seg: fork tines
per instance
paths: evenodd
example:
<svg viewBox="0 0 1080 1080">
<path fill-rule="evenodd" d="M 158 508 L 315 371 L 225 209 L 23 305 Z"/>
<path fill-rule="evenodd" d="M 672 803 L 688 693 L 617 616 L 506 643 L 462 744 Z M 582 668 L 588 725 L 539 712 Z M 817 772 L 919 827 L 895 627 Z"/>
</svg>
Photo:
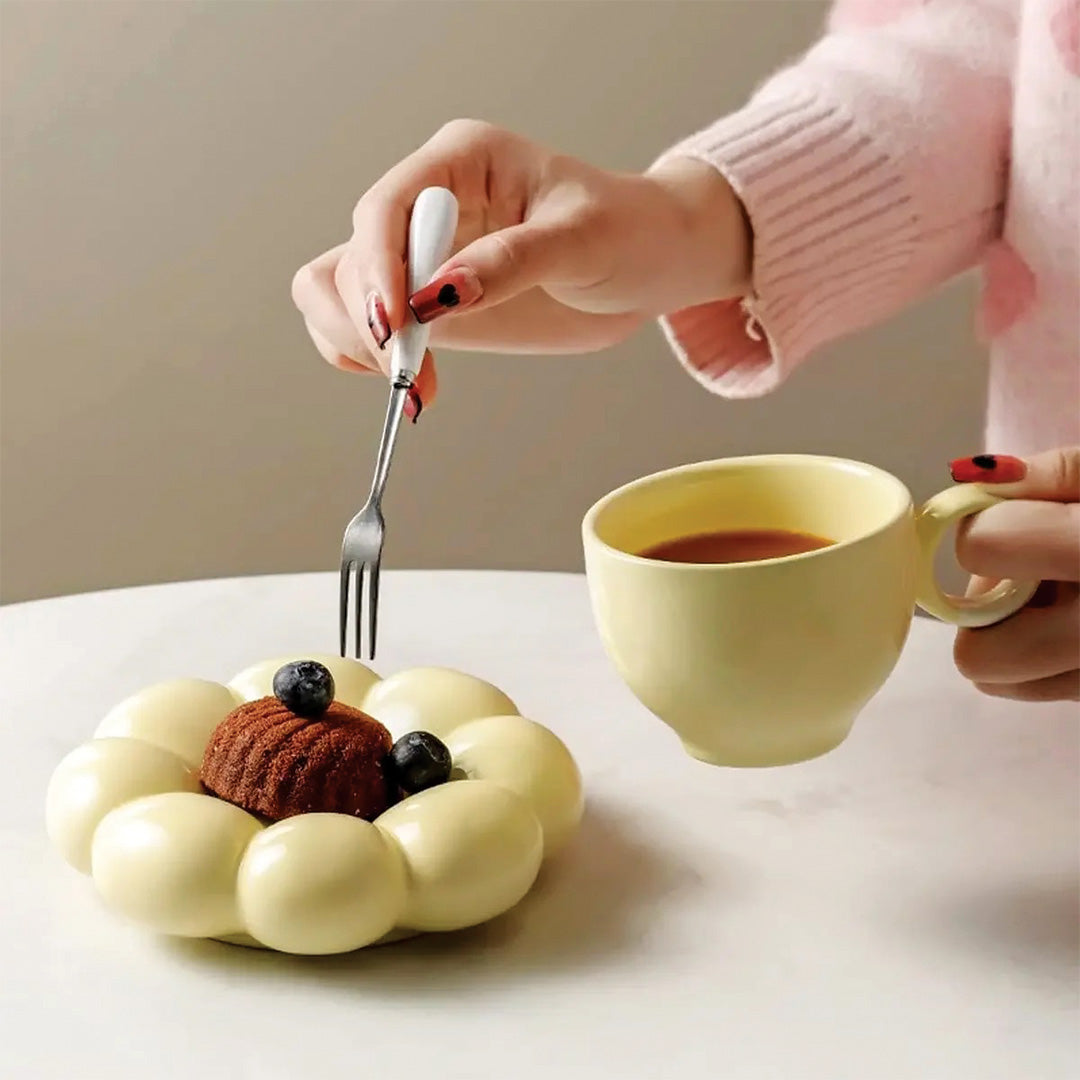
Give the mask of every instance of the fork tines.
<svg viewBox="0 0 1080 1080">
<path fill-rule="evenodd" d="M 355 572 L 354 633 L 354 646 L 353 659 L 363 659 L 364 627 L 367 623 L 366 643 L 367 647 L 366 659 L 370 661 L 375 657 L 377 636 L 380 562 L 376 559 L 370 562 L 348 560 L 343 556 L 340 572 L 340 605 L 339 612 L 340 654 L 344 657 L 348 656 L 347 648 L 351 581 Z M 365 576 L 368 581 L 365 594 Z"/>
</svg>

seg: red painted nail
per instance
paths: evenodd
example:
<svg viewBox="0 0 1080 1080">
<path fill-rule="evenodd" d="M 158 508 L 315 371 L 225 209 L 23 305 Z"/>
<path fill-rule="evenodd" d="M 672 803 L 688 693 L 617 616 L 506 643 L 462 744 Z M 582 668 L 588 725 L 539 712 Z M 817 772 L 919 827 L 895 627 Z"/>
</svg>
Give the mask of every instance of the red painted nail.
<svg viewBox="0 0 1080 1080">
<path fill-rule="evenodd" d="M 384 348 L 391 335 L 389 324 L 384 303 L 378 293 L 372 291 L 367 298 L 367 320 L 369 328 L 376 343 L 380 350 Z"/>
<path fill-rule="evenodd" d="M 408 302 L 418 322 L 427 323 L 448 313 L 453 310 L 467 307 L 479 300 L 484 291 L 476 273 L 467 267 L 460 267 L 449 271 L 415 293 Z"/>
<path fill-rule="evenodd" d="M 405 415 L 412 423 L 416 423 L 423 409 L 423 401 L 416 389 L 412 388 L 408 393 L 403 410 Z"/>
<path fill-rule="evenodd" d="M 953 480 L 958 483 L 1015 483 L 1025 478 L 1027 471 L 1027 464 L 1020 458 L 1004 455 L 981 454 L 973 457 L 957 459 L 950 463 L 950 470 Z"/>
</svg>

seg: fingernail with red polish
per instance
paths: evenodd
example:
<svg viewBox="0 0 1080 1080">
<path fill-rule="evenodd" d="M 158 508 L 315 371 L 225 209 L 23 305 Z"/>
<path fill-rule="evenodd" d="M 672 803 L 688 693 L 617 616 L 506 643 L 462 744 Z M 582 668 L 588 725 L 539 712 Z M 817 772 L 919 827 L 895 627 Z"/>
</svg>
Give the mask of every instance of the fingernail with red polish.
<svg viewBox="0 0 1080 1080">
<path fill-rule="evenodd" d="M 460 267 L 449 271 L 415 293 L 409 300 L 409 304 L 418 322 L 427 323 L 448 313 L 453 310 L 467 307 L 479 300 L 483 292 L 482 286 L 475 272 L 467 267 Z"/>
<path fill-rule="evenodd" d="M 423 402 L 418 392 L 414 388 L 409 390 L 404 407 L 404 414 L 412 423 L 416 423 L 423 409 Z"/>
<path fill-rule="evenodd" d="M 378 293 L 373 292 L 368 295 L 366 307 L 368 326 L 377 345 L 380 349 L 384 348 L 391 335 L 389 324 L 384 303 Z"/>
<path fill-rule="evenodd" d="M 958 483 L 1013 483 L 1024 479 L 1027 471 L 1027 464 L 1020 458 L 1004 455 L 981 454 L 973 457 L 957 459 L 950 463 L 950 470 L 953 480 Z"/>
<path fill-rule="evenodd" d="M 1041 581 L 1032 597 L 1028 602 L 1027 606 L 1033 608 L 1047 608 L 1053 606 L 1057 599 L 1058 590 L 1057 583 L 1053 581 Z"/>
</svg>

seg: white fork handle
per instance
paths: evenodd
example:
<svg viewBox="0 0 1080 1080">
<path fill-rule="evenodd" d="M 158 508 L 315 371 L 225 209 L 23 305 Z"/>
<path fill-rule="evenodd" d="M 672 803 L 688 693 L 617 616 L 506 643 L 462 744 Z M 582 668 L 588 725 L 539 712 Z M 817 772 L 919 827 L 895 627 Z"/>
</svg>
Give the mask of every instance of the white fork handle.
<svg viewBox="0 0 1080 1080">
<path fill-rule="evenodd" d="M 414 204 L 410 220 L 408 244 L 407 285 L 410 296 L 429 282 L 438 268 L 449 257 L 458 222 L 458 204 L 454 194 L 445 188 L 431 187 L 422 191 Z M 407 312 L 405 324 L 394 336 L 391 353 L 391 375 L 395 382 L 403 378 L 411 384 L 418 374 L 429 339 L 430 327 L 417 321 L 410 308 Z"/>
</svg>

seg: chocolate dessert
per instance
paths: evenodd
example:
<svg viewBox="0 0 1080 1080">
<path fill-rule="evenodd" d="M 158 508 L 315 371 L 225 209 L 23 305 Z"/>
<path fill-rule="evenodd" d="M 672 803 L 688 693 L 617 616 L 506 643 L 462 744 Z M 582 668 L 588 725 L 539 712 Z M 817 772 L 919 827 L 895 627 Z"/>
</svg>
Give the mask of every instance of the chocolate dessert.
<svg viewBox="0 0 1080 1080">
<path fill-rule="evenodd" d="M 333 700 L 333 678 L 325 667 L 310 660 L 285 665 L 274 678 L 275 695 L 243 704 L 228 715 L 215 730 L 205 750 L 201 772 L 202 783 L 210 793 L 272 822 L 303 813 L 332 812 L 373 820 L 398 799 L 398 783 L 386 774 L 393 740 L 384 725 L 359 710 Z"/>
</svg>

